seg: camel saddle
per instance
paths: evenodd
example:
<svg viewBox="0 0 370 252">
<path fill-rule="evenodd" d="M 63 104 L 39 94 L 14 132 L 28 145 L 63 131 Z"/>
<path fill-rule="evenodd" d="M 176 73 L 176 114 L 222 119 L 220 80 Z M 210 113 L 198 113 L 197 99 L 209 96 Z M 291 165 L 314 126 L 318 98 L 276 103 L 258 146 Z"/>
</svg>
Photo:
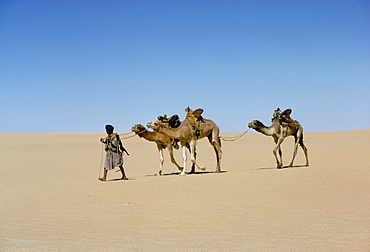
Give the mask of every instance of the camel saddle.
<svg viewBox="0 0 370 252">
<path fill-rule="evenodd" d="M 285 110 L 284 110 L 281 116 L 280 120 L 280 124 L 284 127 L 288 126 L 292 128 L 296 127 L 297 125 L 296 126 L 296 121 L 290 117 L 290 115 L 292 112 L 292 110 L 291 109 L 287 109 Z"/>
<path fill-rule="evenodd" d="M 178 128 L 181 124 L 181 122 L 179 116 L 176 114 L 175 114 L 169 118 L 168 119 L 166 114 L 163 116 L 157 116 L 158 120 L 164 123 L 168 123 L 169 127 L 172 128 Z M 171 139 L 172 145 L 176 150 L 180 148 L 179 147 L 178 142 L 181 140 L 175 139 Z"/>
<path fill-rule="evenodd" d="M 290 126 L 291 127 L 295 127 L 296 125 L 296 121 L 291 118 L 290 116 L 292 112 L 292 109 L 287 109 L 282 112 L 281 112 L 280 108 L 277 108 L 274 112 L 273 116 L 272 121 L 276 119 L 279 120 L 281 126 L 284 127 Z"/>
<path fill-rule="evenodd" d="M 176 114 L 173 115 L 169 118 L 168 119 L 166 114 L 163 116 L 159 116 L 157 117 L 159 121 L 166 123 L 168 123 L 170 128 L 178 128 L 181 124 L 181 122 L 179 116 Z"/>
</svg>

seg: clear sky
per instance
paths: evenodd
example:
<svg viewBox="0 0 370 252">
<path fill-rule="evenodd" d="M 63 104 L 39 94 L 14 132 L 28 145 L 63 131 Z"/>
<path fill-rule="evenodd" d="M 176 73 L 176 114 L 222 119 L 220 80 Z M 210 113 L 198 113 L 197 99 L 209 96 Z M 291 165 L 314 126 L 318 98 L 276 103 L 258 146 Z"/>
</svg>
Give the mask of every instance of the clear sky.
<svg viewBox="0 0 370 252">
<path fill-rule="evenodd" d="M 104 124 L 113 124 L 118 132 L 129 131 L 135 123 L 145 124 L 163 114 L 171 115 L 177 113 L 183 120 L 185 107 L 204 108 L 203 116 L 213 120 L 220 126 L 221 132 L 244 132 L 249 122 L 257 118 L 269 126 L 274 108 L 293 108 L 292 118 L 300 121 L 306 131 L 334 131 L 370 128 L 370 0 L 338 0 L 334 1 L 312 0 L 242 0 L 203 0 L 149 1 L 131 0 L 114 1 L 44 0 L 0 0 L 0 132 L 77 132 L 104 131 Z"/>
</svg>

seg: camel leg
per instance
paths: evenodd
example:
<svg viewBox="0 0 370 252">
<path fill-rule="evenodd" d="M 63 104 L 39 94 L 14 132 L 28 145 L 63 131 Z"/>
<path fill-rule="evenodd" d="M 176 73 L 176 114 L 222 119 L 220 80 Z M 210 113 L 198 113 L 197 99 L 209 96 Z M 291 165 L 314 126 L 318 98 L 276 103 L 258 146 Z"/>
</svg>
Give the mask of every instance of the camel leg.
<svg viewBox="0 0 370 252">
<path fill-rule="evenodd" d="M 303 143 L 301 143 L 301 147 L 303 150 L 305 155 L 306 161 L 306 166 L 309 166 L 308 153 L 308 151 L 306 147 Z"/>
<path fill-rule="evenodd" d="M 186 171 L 187 153 L 186 155 L 186 144 L 181 143 L 183 156 L 183 161 L 184 163 L 183 168 L 180 174 L 180 175 L 184 175 Z"/>
<path fill-rule="evenodd" d="M 162 175 L 163 164 L 164 164 L 163 150 L 162 148 L 158 148 L 159 150 L 159 155 L 160 165 L 158 173 L 158 175 Z"/>
<path fill-rule="evenodd" d="M 289 166 L 292 167 L 293 165 L 294 160 L 297 154 L 298 148 L 298 144 L 300 145 L 303 150 L 304 154 L 305 154 L 306 162 L 306 166 L 309 166 L 308 156 L 307 149 L 304 144 L 303 139 L 303 131 L 301 127 L 300 129 L 298 129 L 297 135 L 293 136 L 295 137 L 295 143 L 293 155 L 291 162 Z"/>
<path fill-rule="evenodd" d="M 216 159 L 217 163 L 215 172 L 218 173 L 222 172 L 221 171 L 221 167 L 220 163 L 221 155 L 218 147 L 214 146 L 214 150 L 216 155 Z"/>
<path fill-rule="evenodd" d="M 211 146 L 212 144 L 216 155 L 216 160 L 217 162 L 216 171 L 214 172 L 219 173 L 221 172 L 221 161 L 222 153 L 220 143 L 218 142 L 214 139 L 211 141 L 210 139 Z"/>
<path fill-rule="evenodd" d="M 308 153 L 308 151 L 305 145 L 304 146 L 303 137 L 303 130 L 302 130 L 299 135 L 298 139 L 300 140 L 298 141 L 305 155 L 306 162 L 306 166 L 309 166 Z"/>
<path fill-rule="evenodd" d="M 173 163 L 181 172 L 183 169 L 183 168 L 179 166 L 175 159 L 173 155 L 173 150 L 172 145 L 168 145 L 170 146 L 167 146 L 167 150 L 168 149 L 172 164 Z"/>
<path fill-rule="evenodd" d="M 281 145 L 280 145 L 278 150 L 281 162 L 282 165 L 283 160 L 282 162 L 283 158 L 282 160 L 282 154 Z"/>
<path fill-rule="evenodd" d="M 297 137 L 296 137 L 295 141 L 293 154 L 291 162 L 290 161 L 289 167 L 292 167 L 293 166 L 294 160 L 297 154 L 298 146 L 298 142 Z"/>
<path fill-rule="evenodd" d="M 283 163 L 281 158 L 280 162 L 279 159 L 277 155 L 277 151 L 280 150 L 279 153 L 279 155 L 281 151 L 280 148 L 281 143 L 285 140 L 283 138 L 279 138 L 277 142 L 276 146 L 273 151 L 273 153 L 275 157 L 277 165 L 278 170 L 279 169 L 283 167 Z"/>
<path fill-rule="evenodd" d="M 190 174 L 195 173 L 195 164 L 193 163 L 192 164 L 190 173 L 189 171 Z M 197 152 L 196 151 L 196 147 L 195 145 L 194 152 L 194 157 L 196 161 Z M 189 152 L 191 152 L 190 147 L 189 145 Z"/>
<path fill-rule="evenodd" d="M 299 143 L 304 152 L 306 160 L 306 166 L 310 165 L 309 164 L 308 158 L 307 149 L 304 144 L 303 141 L 302 136 L 303 138 L 302 132 L 295 137 L 295 143 L 293 155 L 292 160 L 289 166 L 292 167 L 293 165 L 294 160 L 297 154 L 298 149 L 298 145 Z"/>
<path fill-rule="evenodd" d="M 201 170 L 205 170 L 205 167 L 202 166 L 202 167 L 197 164 L 196 160 L 196 156 L 195 152 L 196 148 L 196 141 L 192 141 L 190 144 L 191 154 L 191 160 L 194 165 L 199 169 Z"/>
</svg>

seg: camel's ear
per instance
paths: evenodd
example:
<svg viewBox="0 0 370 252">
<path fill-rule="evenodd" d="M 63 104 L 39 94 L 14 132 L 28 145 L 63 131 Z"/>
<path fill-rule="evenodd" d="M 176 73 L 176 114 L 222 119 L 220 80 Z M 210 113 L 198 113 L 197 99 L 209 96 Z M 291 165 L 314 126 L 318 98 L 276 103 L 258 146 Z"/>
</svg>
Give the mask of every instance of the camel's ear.
<svg viewBox="0 0 370 252">
<path fill-rule="evenodd" d="M 285 111 L 284 109 L 283 115 L 287 116 L 291 116 L 289 115 L 292 113 L 292 109 L 286 109 Z"/>
<path fill-rule="evenodd" d="M 202 114 L 204 110 L 199 108 L 200 109 L 196 109 L 192 114 L 193 116 L 198 117 Z"/>
</svg>

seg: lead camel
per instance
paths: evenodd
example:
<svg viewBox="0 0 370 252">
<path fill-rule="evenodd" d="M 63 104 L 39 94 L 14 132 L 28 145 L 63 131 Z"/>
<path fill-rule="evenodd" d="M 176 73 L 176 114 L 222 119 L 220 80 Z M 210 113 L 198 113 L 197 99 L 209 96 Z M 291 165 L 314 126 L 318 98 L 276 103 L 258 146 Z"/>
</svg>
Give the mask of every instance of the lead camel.
<svg viewBox="0 0 370 252">
<path fill-rule="evenodd" d="M 162 175 L 163 166 L 164 162 L 163 149 L 167 148 L 168 151 L 171 159 L 171 162 L 181 171 L 184 169 L 178 165 L 174 157 L 173 152 L 172 140 L 167 136 L 166 135 L 159 132 L 151 132 L 146 129 L 143 125 L 137 124 L 133 126 L 131 130 L 141 138 L 143 138 L 147 140 L 147 141 L 151 141 L 156 143 L 158 151 L 159 151 L 160 159 L 160 167 L 158 173 L 158 175 Z"/>
</svg>

